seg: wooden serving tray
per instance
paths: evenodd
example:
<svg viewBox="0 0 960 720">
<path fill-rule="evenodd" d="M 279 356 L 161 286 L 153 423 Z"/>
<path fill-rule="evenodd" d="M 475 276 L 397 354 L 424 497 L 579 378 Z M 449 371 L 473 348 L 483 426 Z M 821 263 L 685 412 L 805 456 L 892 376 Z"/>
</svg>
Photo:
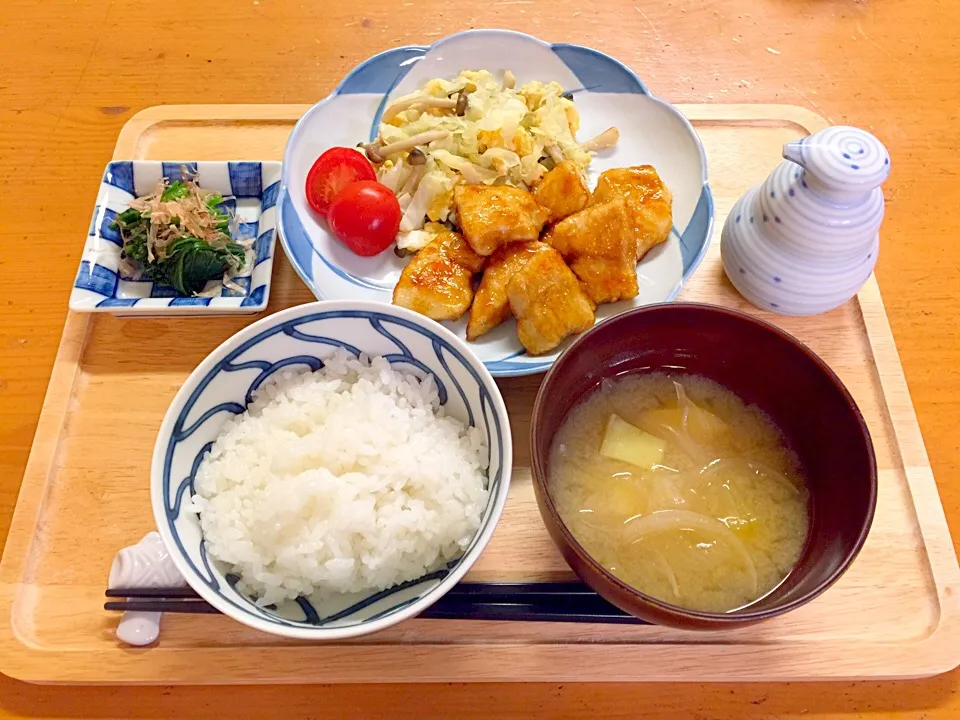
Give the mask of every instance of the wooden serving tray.
<svg viewBox="0 0 960 720">
<path fill-rule="evenodd" d="M 265 635 L 220 616 L 165 615 L 160 640 L 152 648 L 132 649 L 114 639 L 118 616 L 101 609 L 108 571 L 115 552 L 150 531 L 149 468 L 154 439 L 166 407 L 180 384 L 210 350 L 253 319 L 237 318 L 120 319 L 106 315 L 69 314 L 0 569 L 0 670 L 13 677 L 43 683 L 299 683 L 405 681 L 756 681 L 918 677 L 947 671 L 960 664 L 960 572 L 879 291 L 872 278 L 856 299 L 828 314 L 811 318 L 787 318 L 759 313 L 802 339 L 837 371 L 860 405 L 874 439 L 879 467 L 879 498 L 872 532 L 859 558 L 839 582 L 816 601 L 788 615 L 748 629 L 694 634 L 653 626 L 410 620 L 373 636 L 331 644 L 310 644 Z M 824 127 L 824 120 L 804 109 L 786 106 L 682 106 L 706 145 L 717 212 L 713 243 L 706 259 L 680 296 L 758 312 L 741 301 L 723 275 L 719 259 L 719 233 L 728 210 L 741 193 L 764 178 L 780 159 L 782 144 Z M 115 153 L 116 159 L 280 159 L 292 125 L 308 106 L 160 106 L 137 114 L 122 130 Z M 515 465 L 509 502 L 491 544 L 467 577 L 474 581 L 568 580 L 573 577 L 544 530 L 534 500 L 529 469 L 529 415 L 540 377 L 499 380 L 512 417 Z M 314 299 L 283 257 L 278 244 L 269 312 Z"/>
</svg>

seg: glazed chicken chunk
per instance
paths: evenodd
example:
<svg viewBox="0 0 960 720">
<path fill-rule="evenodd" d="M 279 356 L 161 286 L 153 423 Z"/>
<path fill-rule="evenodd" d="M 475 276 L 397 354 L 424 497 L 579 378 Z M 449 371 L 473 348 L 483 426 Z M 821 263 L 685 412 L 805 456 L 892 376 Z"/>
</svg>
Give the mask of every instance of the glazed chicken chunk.
<svg viewBox="0 0 960 720">
<path fill-rule="evenodd" d="M 548 210 L 548 222 L 555 223 L 585 208 L 591 200 L 590 191 L 583 173 L 577 165 L 570 161 L 564 161 L 548 172 L 534 188 L 533 195 L 535 201 Z"/>
<path fill-rule="evenodd" d="M 444 231 L 428 244 L 405 266 L 393 293 L 393 303 L 410 309 L 438 321 L 459 319 L 469 308 L 473 299 L 473 276 L 483 268 L 485 259 L 475 253 L 458 233 Z"/>
<path fill-rule="evenodd" d="M 577 279 L 558 252 L 548 248 L 534 254 L 510 280 L 507 286 L 507 293 L 511 309 L 517 320 L 518 337 L 529 353 L 536 355 L 552 351 L 565 337 L 582 332 L 593 326 L 595 320 L 594 306 L 581 288 Z"/>
<path fill-rule="evenodd" d="M 593 205 L 561 221 L 547 233 L 545 240 L 559 252 L 582 283 L 589 297 L 596 304 L 614 302 L 635 297 L 639 291 L 636 270 L 636 244 L 631 216 L 624 198 L 617 198 L 609 202 Z"/>
<path fill-rule="evenodd" d="M 538 253 L 549 248 L 545 243 L 535 241 L 522 243 L 511 243 L 500 248 L 490 256 L 472 305 L 466 331 L 467 340 L 473 341 L 492 330 L 510 316 L 510 307 L 507 290 L 510 279 Z"/>
<path fill-rule="evenodd" d="M 481 256 L 488 256 L 504 244 L 511 242 L 523 242 L 537 240 L 548 215 L 547 210 L 539 205 L 528 191 L 509 186 L 459 185 L 454 189 L 454 201 L 461 231 L 473 250 Z"/>
<path fill-rule="evenodd" d="M 602 173 L 593 194 L 592 203 L 597 204 L 607 203 L 617 198 L 624 198 L 631 217 L 636 240 L 636 260 L 640 260 L 651 248 L 665 241 L 668 237 L 672 227 L 672 194 L 663 183 L 655 169 L 649 165 L 612 169 Z"/>
</svg>

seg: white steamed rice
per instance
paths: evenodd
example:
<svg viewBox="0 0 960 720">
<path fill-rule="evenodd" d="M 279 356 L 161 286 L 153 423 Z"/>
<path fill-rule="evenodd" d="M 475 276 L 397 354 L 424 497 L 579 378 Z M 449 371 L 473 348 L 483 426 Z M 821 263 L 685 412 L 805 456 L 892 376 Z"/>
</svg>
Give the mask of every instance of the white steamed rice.
<svg viewBox="0 0 960 720">
<path fill-rule="evenodd" d="M 325 594 L 380 590 L 418 577 L 461 555 L 478 531 L 488 495 L 486 484 L 487 452 L 483 433 L 443 414 L 435 382 L 394 370 L 384 358 L 359 359 L 339 350 L 318 372 L 286 373 L 261 388 L 245 412 L 228 421 L 196 473 L 193 510 L 199 512 L 202 530 L 212 556 L 228 564 L 241 579 L 237 588 L 267 605 L 318 591 Z"/>
</svg>

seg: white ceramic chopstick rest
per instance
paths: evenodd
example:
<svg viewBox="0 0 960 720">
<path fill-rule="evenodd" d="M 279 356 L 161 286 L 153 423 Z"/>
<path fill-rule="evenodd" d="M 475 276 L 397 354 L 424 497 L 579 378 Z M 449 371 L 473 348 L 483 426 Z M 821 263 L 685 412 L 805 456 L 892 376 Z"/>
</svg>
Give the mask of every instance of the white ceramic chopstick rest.
<svg viewBox="0 0 960 720">
<path fill-rule="evenodd" d="M 151 531 L 135 545 L 123 548 L 116 554 L 109 573 L 108 585 L 109 589 L 186 587 L 186 583 L 174 564 L 157 531 Z M 126 611 L 123 615 L 116 631 L 117 638 L 130 645 L 141 646 L 150 644 L 158 638 L 162 613 Z"/>
<path fill-rule="evenodd" d="M 877 261 L 880 227 L 884 212 L 884 198 L 880 187 L 890 173 L 890 155 L 877 138 L 862 129 L 836 125 L 784 146 L 784 159 L 763 183 L 750 189 L 734 205 L 723 228 L 721 244 L 722 263 L 729 280 L 744 297 L 759 308 L 787 315 L 812 315 L 828 311 L 850 300 L 868 279 Z"/>
</svg>

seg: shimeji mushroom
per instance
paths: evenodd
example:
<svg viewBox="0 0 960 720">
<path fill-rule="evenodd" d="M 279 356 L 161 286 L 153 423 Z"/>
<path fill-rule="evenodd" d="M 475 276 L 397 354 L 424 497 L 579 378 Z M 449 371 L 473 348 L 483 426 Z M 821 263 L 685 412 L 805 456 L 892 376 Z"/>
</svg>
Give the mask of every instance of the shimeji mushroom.
<svg viewBox="0 0 960 720">
<path fill-rule="evenodd" d="M 406 194 L 413 195 L 416 191 L 425 173 L 426 169 L 425 164 L 415 164 L 411 163 L 412 167 L 412 171 L 400 189 L 396 192 L 397 198 Z"/>
<path fill-rule="evenodd" d="M 423 151 L 418 148 L 415 148 L 408 153 L 407 162 L 412 166 L 421 166 L 425 164 L 427 159 Z"/>
<path fill-rule="evenodd" d="M 612 147 L 616 145 L 619 139 L 619 130 L 615 127 L 611 127 L 601 133 L 595 137 L 581 144 L 581 150 L 589 152 Z"/>
<path fill-rule="evenodd" d="M 555 164 L 559 164 L 565 161 L 565 155 L 559 145 L 554 143 L 546 146 L 544 149 Z"/>
<path fill-rule="evenodd" d="M 365 146 L 367 158 L 375 164 L 383 163 L 389 156 L 406 151 L 412 151 L 419 145 L 426 145 L 432 142 L 450 137 L 449 131 L 441 130 L 430 130 L 390 144 L 384 145 L 378 140 Z"/>
<path fill-rule="evenodd" d="M 468 105 L 468 100 L 467 93 L 462 90 L 457 94 L 457 98 L 455 108 L 455 114 L 460 117 L 463 117 L 466 113 Z"/>
<path fill-rule="evenodd" d="M 386 108 L 382 116 L 382 122 L 388 122 L 401 112 L 414 108 L 419 109 L 439 108 L 446 109 L 453 109 L 457 108 L 458 99 L 449 98 L 440 98 L 432 96 L 422 95 L 417 96 L 412 96 L 398 100 Z"/>
</svg>

